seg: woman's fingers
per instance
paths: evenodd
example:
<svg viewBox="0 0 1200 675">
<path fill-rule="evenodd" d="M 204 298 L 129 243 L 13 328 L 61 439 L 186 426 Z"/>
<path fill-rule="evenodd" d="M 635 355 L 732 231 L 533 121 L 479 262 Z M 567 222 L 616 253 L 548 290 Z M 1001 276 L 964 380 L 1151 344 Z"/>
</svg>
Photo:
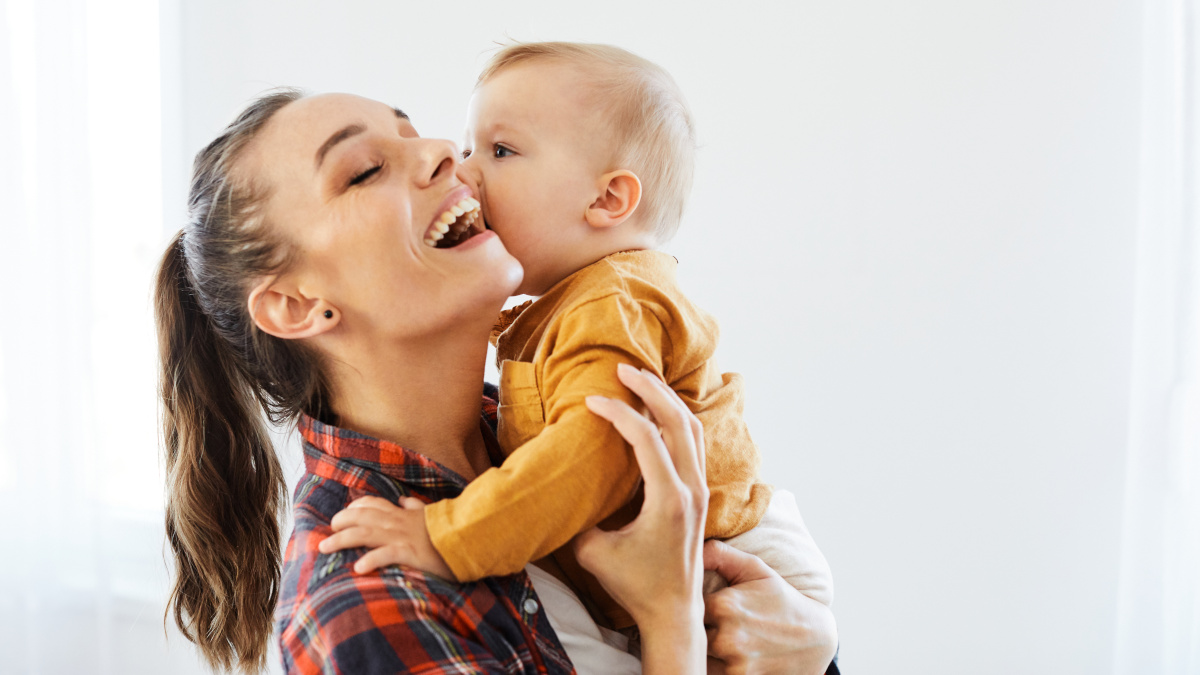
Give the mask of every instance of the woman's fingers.
<svg viewBox="0 0 1200 675">
<path fill-rule="evenodd" d="M 661 427 L 661 434 L 680 479 L 691 488 L 698 489 L 705 484 L 703 469 L 703 446 L 697 447 L 695 429 L 691 423 L 695 418 L 675 393 L 659 377 L 645 370 L 641 371 L 622 363 L 618 368 L 618 377 L 624 385 L 640 397 L 650 413 Z"/>
<path fill-rule="evenodd" d="M 585 403 L 592 412 L 612 423 L 620 434 L 632 447 L 645 481 L 647 493 L 657 490 L 656 486 L 664 484 L 678 485 L 678 478 L 673 468 L 669 452 L 654 424 L 622 401 L 599 396 L 590 396 L 585 399 Z"/>
<path fill-rule="evenodd" d="M 694 419 L 677 395 L 652 375 L 624 366 L 618 369 L 619 380 L 643 401 L 654 423 L 622 401 L 596 396 L 586 398 L 589 409 L 608 421 L 631 444 L 645 482 L 643 503 L 638 517 L 619 531 L 605 532 L 593 529 L 578 535 L 575 542 L 577 559 L 636 620 L 643 636 L 643 654 L 658 654 L 649 661 L 688 653 L 688 662 L 681 672 L 704 673 L 703 656 L 704 639 L 699 621 L 702 608 L 700 555 L 707 505 L 707 489 L 703 482 L 702 450 L 697 448 L 698 437 Z"/>
<path fill-rule="evenodd" d="M 709 540 L 704 543 L 703 554 L 704 569 L 715 571 L 726 580 L 729 585 L 733 586 L 770 577 L 773 573 L 767 564 L 756 556 L 739 550 L 721 541 L 715 540 Z"/>
<path fill-rule="evenodd" d="M 703 426 L 698 419 L 693 415 L 690 420 L 690 424 L 696 449 L 697 461 L 701 478 L 707 487 L 706 466 L 706 447 L 703 434 Z"/>
<path fill-rule="evenodd" d="M 708 619 L 706 615 L 705 622 L 705 629 L 707 640 L 709 647 L 708 652 L 709 656 L 714 656 L 711 646 L 716 638 L 718 633 L 717 627 L 708 625 Z"/>
</svg>

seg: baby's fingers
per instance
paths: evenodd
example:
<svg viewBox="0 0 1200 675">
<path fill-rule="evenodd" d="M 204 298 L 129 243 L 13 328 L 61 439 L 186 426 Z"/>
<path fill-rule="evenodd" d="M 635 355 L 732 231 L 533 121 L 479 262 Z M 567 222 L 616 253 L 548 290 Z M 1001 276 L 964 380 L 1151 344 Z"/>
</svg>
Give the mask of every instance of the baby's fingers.
<svg viewBox="0 0 1200 675">
<path fill-rule="evenodd" d="M 351 527 L 364 525 L 366 520 L 365 515 L 367 509 L 349 506 L 335 514 L 331 520 L 330 525 L 335 532 L 343 530 Z"/>
<path fill-rule="evenodd" d="M 398 523 L 406 510 L 387 502 L 388 509 L 372 506 L 357 506 L 353 503 L 333 516 L 331 520 L 331 527 L 336 531 L 355 526 L 366 526 L 387 529 Z"/>
<path fill-rule="evenodd" d="M 393 545 L 373 549 L 364 554 L 354 565 L 354 571 L 358 574 L 365 574 L 377 569 L 393 565 L 412 564 L 412 560 L 405 555 L 407 549 Z"/>
<path fill-rule="evenodd" d="M 321 541 L 318 545 L 319 552 L 326 554 L 345 549 L 377 545 L 379 543 L 371 543 L 377 540 L 368 528 L 356 526 L 344 529 L 333 534 Z"/>
<path fill-rule="evenodd" d="M 404 510 L 417 508 L 421 508 L 426 505 L 421 499 L 414 497 L 401 497 L 398 505 L 386 499 L 375 496 L 364 496 L 356 499 L 346 506 L 346 509 L 359 508 L 366 508 L 373 509 L 385 512 L 393 512 L 397 510 Z"/>
<path fill-rule="evenodd" d="M 380 497 L 374 496 L 364 496 L 356 499 L 351 502 L 345 507 L 346 509 L 363 508 L 373 508 L 383 510 L 397 509 L 396 505 L 389 501 Z"/>
</svg>

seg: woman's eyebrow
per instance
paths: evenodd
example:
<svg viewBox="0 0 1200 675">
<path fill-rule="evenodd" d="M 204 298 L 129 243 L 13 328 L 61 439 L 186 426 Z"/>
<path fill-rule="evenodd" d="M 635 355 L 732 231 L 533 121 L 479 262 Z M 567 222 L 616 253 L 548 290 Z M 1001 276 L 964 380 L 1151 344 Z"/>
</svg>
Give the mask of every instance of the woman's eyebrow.
<svg viewBox="0 0 1200 675">
<path fill-rule="evenodd" d="M 330 150 L 339 143 L 358 134 L 365 132 L 366 128 L 363 124 L 351 124 L 332 134 L 320 147 L 317 151 L 315 157 L 315 169 L 319 170 L 325 157 Z"/>
<path fill-rule="evenodd" d="M 315 169 L 319 170 L 325 157 L 334 146 L 343 141 L 365 131 L 365 126 L 361 124 L 352 124 L 336 132 L 327 139 L 317 151 L 315 158 Z M 396 118 L 405 120 L 409 120 L 409 116 L 397 107 L 393 107 L 392 110 Z"/>
</svg>

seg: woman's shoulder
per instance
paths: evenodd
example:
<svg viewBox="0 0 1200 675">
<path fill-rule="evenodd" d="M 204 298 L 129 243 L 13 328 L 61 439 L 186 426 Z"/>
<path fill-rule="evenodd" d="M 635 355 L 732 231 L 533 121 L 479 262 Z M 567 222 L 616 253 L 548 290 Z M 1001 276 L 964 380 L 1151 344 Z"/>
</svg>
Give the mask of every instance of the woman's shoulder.
<svg viewBox="0 0 1200 675">
<path fill-rule="evenodd" d="M 350 549 L 323 555 L 316 544 L 328 534 L 310 514 L 300 517 L 289 544 L 282 577 L 281 597 L 276 612 L 276 630 L 287 672 L 353 672 L 363 674 L 406 672 L 538 672 L 527 643 L 527 630 L 512 612 L 513 598 L 504 598 L 504 583 L 516 584 L 512 577 L 462 584 L 451 582 L 412 568 L 392 566 L 366 574 L 354 574 L 352 567 L 362 549 Z M 537 649 L 552 661 L 568 663 L 562 654 L 545 654 L 546 646 L 554 647 L 553 640 L 542 635 Z M 322 493 L 314 490 L 315 501 L 321 502 Z"/>
<path fill-rule="evenodd" d="M 375 573 L 358 574 L 353 571 L 353 565 L 367 549 L 359 548 L 324 553 L 319 550 L 320 542 L 333 534 L 332 517 L 365 492 L 313 474 L 305 474 L 298 483 L 293 511 L 293 527 L 283 556 L 276 619 L 281 631 L 289 624 L 315 622 L 323 626 L 347 612 L 358 612 L 353 606 L 381 602 L 401 609 L 388 612 L 404 614 L 406 620 L 418 620 L 422 617 L 440 619 L 444 609 L 460 605 L 467 585 L 454 584 L 412 568 L 393 566 Z M 411 614 L 418 607 L 422 616 Z"/>
<path fill-rule="evenodd" d="M 354 574 L 353 564 L 363 552 L 360 548 L 323 553 L 318 549 L 319 542 L 332 534 L 331 518 L 355 497 L 353 490 L 337 482 L 307 473 L 297 485 L 293 529 L 284 554 L 275 623 L 285 661 L 301 672 L 311 672 L 298 664 L 317 664 L 313 672 L 340 672 L 347 659 L 353 659 L 356 673 L 397 672 L 396 659 L 426 658 L 430 649 L 412 640 L 419 626 L 449 626 L 454 595 L 435 591 L 421 571 L 395 568 L 369 574 Z"/>
<path fill-rule="evenodd" d="M 348 562 L 339 559 L 339 552 L 328 555 L 316 553 L 306 566 L 315 572 L 302 581 L 303 589 L 286 601 L 281 600 L 276 617 L 276 626 L 285 663 L 312 665 L 311 669 L 297 669 L 301 672 L 346 672 L 351 665 L 353 672 L 367 674 L 404 672 L 416 665 L 424 672 L 436 672 L 437 666 L 446 666 L 449 672 L 462 672 L 464 667 L 491 669 L 495 663 L 485 649 L 468 649 L 473 640 L 459 635 L 453 648 L 446 641 L 456 624 L 452 602 L 446 594 L 436 592 L 417 570 L 392 570 L 361 575 L 353 573 Z"/>
</svg>

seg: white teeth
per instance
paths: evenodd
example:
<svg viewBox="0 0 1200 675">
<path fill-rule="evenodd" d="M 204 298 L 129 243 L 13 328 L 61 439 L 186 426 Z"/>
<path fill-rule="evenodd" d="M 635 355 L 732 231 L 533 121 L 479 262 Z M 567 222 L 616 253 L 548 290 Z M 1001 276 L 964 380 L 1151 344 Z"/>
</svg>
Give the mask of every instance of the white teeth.
<svg viewBox="0 0 1200 675">
<path fill-rule="evenodd" d="M 434 220 L 424 240 L 425 245 L 436 248 L 438 242 L 445 238 L 448 232 L 453 229 L 455 234 L 460 236 L 466 231 L 478 220 L 480 215 L 480 202 L 473 198 L 468 197 L 453 205 Z"/>
</svg>

